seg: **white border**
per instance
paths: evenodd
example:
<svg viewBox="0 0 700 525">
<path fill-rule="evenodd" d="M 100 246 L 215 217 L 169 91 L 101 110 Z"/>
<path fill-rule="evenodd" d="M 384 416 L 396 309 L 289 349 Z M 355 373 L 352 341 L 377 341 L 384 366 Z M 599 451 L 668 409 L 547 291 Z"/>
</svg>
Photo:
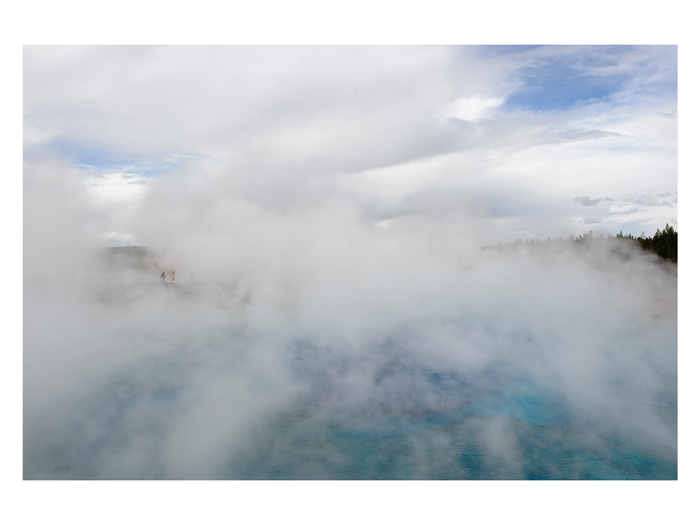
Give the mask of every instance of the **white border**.
<svg viewBox="0 0 700 525">
<path fill-rule="evenodd" d="M 147 2 L 130 0 L 111 3 L 79 1 L 29 1 L 5 6 L 0 34 L 3 40 L 2 131 L 4 160 L 8 162 L 2 195 L 3 253 L 1 273 L 9 293 L 3 294 L 2 319 L 10 334 L 4 338 L 2 392 L 5 420 L 0 459 L 2 470 L 3 515 L 11 522 L 30 523 L 69 519 L 75 523 L 208 523 L 224 521 L 257 522 L 300 519 L 306 522 L 432 522 L 449 520 L 499 522 L 527 519 L 548 523 L 614 522 L 635 523 L 657 522 L 682 523 L 697 512 L 689 506 L 698 489 L 695 480 L 698 469 L 696 408 L 697 338 L 693 333 L 697 284 L 695 251 L 683 236 L 698 231 L 697 214 L 692 203 L 697 191 L 696 143 L 698 42 L 691 4 L 678 1 L 648 4 L 629 1 L 597 0 L 566 4 L 559 1 L 495 2 L 473 6 L 463 2 L 437 0 L 423 3 L 362 1 L 334 3 L 317 1 L 236 3 L 226 2 Z M 679 482 L 668 482 L 89 482 L 22 482 L 21 328 L 22 324 L 21 258 L 22 234 L 21 89 L 23 44 L 157 44 L 182 44 L 536 44 L 679 44 L 679 229 L 681 233 L 680 294 L 680 399 Z"/>
</svg>

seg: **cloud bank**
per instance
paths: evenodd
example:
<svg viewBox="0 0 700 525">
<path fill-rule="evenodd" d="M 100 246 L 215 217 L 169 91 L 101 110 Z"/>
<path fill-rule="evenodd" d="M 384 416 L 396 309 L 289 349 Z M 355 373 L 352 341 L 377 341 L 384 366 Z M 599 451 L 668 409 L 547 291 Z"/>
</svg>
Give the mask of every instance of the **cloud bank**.
<svg viewBox="0 0 700 525">
<path fill-rule="evenodd" d="M 82 174 L 85 187 L 110 215 L 101 233 L 134 234 L 138 224 L 128 211 L 159 177 L 173 178 L 182 170 L 199 173 L 193 184 L 206 186 L 209 176 L 223 171 L 242 198 L 273 207 L 301 206 L 329 198 L 352 199 L 373 213 L 386 217 L 417 209 L 437 191 L 453 195 L 455 208 L 467 201 L 492 221 L 491 242 L 517 239 L 516 228 L 527 226 L 539 238 L 582 233 L 579 211 L 571 199 L 583 195 L 603 195 L 623 207 L 628 200 L 645 202 L 625 217 L 599 209 L 600 232 L 615 233 L 622 227 L 635 234 L 678 220 L 674 201 L 661 208 L 644 196 L 677 192 L 676 163 L 677 122 L 660 115 L 676 111 L 676 47 L 668 46 L 400 47 L 328 47 L 168 46 L 58 47 L 26 46 L 24 55 L 25 161 L 40 165 L 47 156 L 61 155 Z M 517 199 L 522 204 L 504 206 Z"/>
</svg>

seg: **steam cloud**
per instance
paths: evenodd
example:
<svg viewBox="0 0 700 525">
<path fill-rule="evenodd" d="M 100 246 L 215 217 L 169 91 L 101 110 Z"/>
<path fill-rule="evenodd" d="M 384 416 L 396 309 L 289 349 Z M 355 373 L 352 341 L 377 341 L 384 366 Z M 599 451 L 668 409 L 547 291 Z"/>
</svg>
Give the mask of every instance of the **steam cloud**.
<svg viewBox="0 0 700 525">
<path fill-rule="evenodd" d="M 675 94 L 661 103 L 645 98 L 633 110 L 623 106 L 603 122 L 610 132 L 569 130 L 553 111 L 529 120 L 527 111 L 497 119 L 507 92 L 489 89 L 500 77 L 510 90 L 514 59 L 483 56 L 470 48 L 29 48 L 25 53 L 24 290 L 24 479 L 364 479 L 677 478 L 676 274 L 673 266 L 618 239 L 593 238 L 584 243 L 550 242 L 492 245 L 503 228 L 540 231 L 559 220 L 552 237 L 582 224 L 646 226 L 658 217 L 675 216 L 675 180 L 658 183 L 657 173 L 675 173 L 675 121 L 656 116 L 675 107 Z M 638 67 L 651 79 L 670 74 L 669 48 L 637 48 L 620 59 L 616 50 L 594 50 L 602 75 L 624 59 L 623 73 Z M 533 66 L 587 50 L 546 48 L 522 51 Z M 615 133 L 616 120 L 633 122 L 638 109 L 645 125 L 642 142 Z M 90 164 L 76 144 L 98 157 L 129 158 L 118 170 Z M 640 184 L 648 199 L 632 193 L 631 184 Z M 106 249 L 119 244 L 137 244 L 143 248 Z M 652 151 L 644 140 L 660 142 Z"/>
<path fill-rule="evenodd" d="M 482 251 L 479 240 L 481 220 L 457 207 L 377 221 L 352 204 L 329 199 L 283 211 L 239 198 L 223 174 L 201 195 L 185 190 L 192 177 L 157 181 L 141 205 L 138 236 L 150 250 L 141 254 L 95 252 L 77 235 L 81 209 L 80 200 L 43 200 L 42 171 L 25 173 L 28 216 L 41 204 L 43 216 L 57 220 L 24 223 L 27 242 L 25 300 L 25 478 L 369 478 L 676 477 L 676 276 L 654 257 L 605 239 L 582 246 L 552 243 Z M 176 271 L 176 286 L 160 285 L 158 275 Z"/>
</svg>

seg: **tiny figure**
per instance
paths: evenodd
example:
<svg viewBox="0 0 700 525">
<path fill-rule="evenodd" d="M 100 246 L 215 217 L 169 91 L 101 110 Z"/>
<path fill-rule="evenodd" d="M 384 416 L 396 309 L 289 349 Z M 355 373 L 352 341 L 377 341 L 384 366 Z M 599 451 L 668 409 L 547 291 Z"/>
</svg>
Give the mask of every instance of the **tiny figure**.
<svg viewBox="0 0 700 525">
<path fill-rule="evenodd" d="M 165 283 L 165 279 L 166 275 L 165 275 L 164 271 L 163 271 L 160 277 L 161 278 L 161 282 L 164 284 Z"/>
<path fill-rule="evenodd" d="M 173 271 L 171 275 L 171 279 L 174 284 L 175 278 L 175 272 Z"/>
</svg>

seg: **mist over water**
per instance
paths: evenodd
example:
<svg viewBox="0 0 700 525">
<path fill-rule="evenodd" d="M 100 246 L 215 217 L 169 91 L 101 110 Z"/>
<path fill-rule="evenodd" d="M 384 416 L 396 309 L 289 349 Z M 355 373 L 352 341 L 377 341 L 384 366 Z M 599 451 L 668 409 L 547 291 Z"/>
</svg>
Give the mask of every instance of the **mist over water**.
<svg viewBox="0 0 700 525">
<path fill-rule="evenodd" d="M 26 274 L 24 305 L 24 476 L 28 479 L 673 479 L 677 478 L 676 328 L 676 276 L 674 266 L 619 240 L 599 238 L 580 245 L 552 242 L 482 249 L 478 241 L 479 220 L 463 213 L 424 213 L 419 222 L 409 215 L 381 225 L 351 207 L 316 206 L 282 213 L 235 201 L 221 204 L 211 223 L 176 222 L 177 214 L 159 213 L 152 202 L 140 236 L 148 239 L 146 248 L 102 250 L 76 244 L 71 273 Z M 228 230 L 211 228 L 212 223 L 234 225 Z M 28 252 L 26 267 L 36 262 Z"/>
<path fill-rule="evenodd" d="M 606 233 L 640 233 L 677 223 L 677 63 L 675 46 L 392 47 L 222 46 L 26 46 L 24 53 L 24 300 L 24 479 L 675 479 L 677 475 L 677 267 Z M 543 240 L 590 231 L 602 232 L 577 242 Z M 541 241 L 510 245 L 518 236 Z"/>
</svg>

